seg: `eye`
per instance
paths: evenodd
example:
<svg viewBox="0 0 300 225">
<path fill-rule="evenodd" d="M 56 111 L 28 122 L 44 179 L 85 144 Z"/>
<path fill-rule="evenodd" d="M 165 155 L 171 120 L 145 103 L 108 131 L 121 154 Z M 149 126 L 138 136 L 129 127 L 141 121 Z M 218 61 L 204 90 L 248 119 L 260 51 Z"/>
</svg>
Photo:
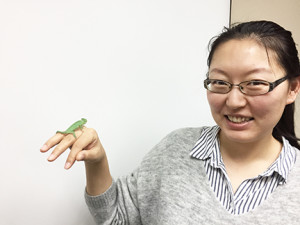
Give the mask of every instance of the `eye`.
<svg viewBox="0 0 300 225">
<path fill-rule="evenodd" d="M 211 84 L 217 86 L 224 86 L 222 85 L 228 86 L 228 83 L 224 81 L 220 80 L 211 80 Z"/>
<path fill-rule="evenodd" d="M 269 87 L 270 87 L 268 82 L 261 80 L 253 80 L 251 81 L 243 82 L 241 85 L 241 86 L 243 89 L 244 93 L 248 94 L 249 95 L 258 95 L 266 93 L 269 91 Z"/>
<path fill-rule="evenodd" d="M 268 86 L 269 84 L 265 81 L 255 80 L 251 80 L 253 81 L 248 81 L 246 84 L 247 87 L 252 86 Z"/>
</svg>

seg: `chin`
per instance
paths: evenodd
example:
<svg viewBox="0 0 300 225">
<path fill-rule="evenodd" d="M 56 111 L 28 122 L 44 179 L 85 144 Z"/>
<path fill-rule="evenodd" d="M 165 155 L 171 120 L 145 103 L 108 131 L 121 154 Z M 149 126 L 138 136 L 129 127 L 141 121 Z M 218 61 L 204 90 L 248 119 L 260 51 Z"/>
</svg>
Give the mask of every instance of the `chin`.
<svg viewBox="0 0 300 225">
<path fill-rule="evenodd" d="M 247 131 L 233 130 L 227 131 L 229 130 L 223 129 L 221 127 L 221 131 L 219 132 L 222 132 L 223 136 L 227 141 L 231 141 L 232 142 L 244 144 L 256 142 L 261 138 L 262 138 L 262 136 L 258 134 L 254 134 L 254 133 Z"/>
</svg>

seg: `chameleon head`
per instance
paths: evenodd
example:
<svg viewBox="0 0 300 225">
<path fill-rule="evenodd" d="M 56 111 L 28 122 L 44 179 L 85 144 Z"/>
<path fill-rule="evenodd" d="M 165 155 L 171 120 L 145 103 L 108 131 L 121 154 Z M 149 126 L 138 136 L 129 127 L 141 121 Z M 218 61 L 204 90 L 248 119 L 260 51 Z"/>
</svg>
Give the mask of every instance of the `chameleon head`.
<svg viewBox="0 0 300 225">
<path fill-rule="evenodd" d="M 85 123 L 87 122 L 87 119 L 83 118 L 80 119 Z"/>
</svg>

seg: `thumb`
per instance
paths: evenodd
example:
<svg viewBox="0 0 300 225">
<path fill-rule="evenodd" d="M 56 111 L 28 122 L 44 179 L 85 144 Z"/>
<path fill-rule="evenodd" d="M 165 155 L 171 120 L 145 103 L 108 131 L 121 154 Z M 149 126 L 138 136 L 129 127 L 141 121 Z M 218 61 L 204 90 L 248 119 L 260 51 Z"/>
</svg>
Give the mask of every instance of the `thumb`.
<svg viewBox="0 0 300 225">
<path fill-rule="evenodd" d="M 85 157 L 85 155 L 84 151 L 82 151 L 78 153 L 76 157 L 76 160 L 79 161 L 84 161 Z"/>
<path fill-rule="evenodd" d="M 76 160 L 78 161 L 95 162 L 100 161 L 102 157 L 103 158 L 99 152 L 94 149 L 89 149 L 91 150 L 83 150 L 77 154 L 79 155 L 76 156 Z"/>
</svg>

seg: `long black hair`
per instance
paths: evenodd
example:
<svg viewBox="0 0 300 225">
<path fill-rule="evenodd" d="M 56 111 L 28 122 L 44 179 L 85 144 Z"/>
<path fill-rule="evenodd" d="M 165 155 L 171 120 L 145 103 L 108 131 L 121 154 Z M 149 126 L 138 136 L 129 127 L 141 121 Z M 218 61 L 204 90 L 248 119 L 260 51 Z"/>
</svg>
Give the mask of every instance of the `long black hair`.
<svg viewBox="0 0 300 225">
<path fill-rule="evenodd" d="M 300 75 L 300 66 L 297 48 L 295 43 L 292 37 L 292 33 L 274 22 L 268 21 L 252 21 L 235 25 L 230 28 L 224 28 L 223 32 L 218 36 L 212 39 L 210 43 L 210 50 L 207 62 L 209 68 L 215 51 L 221 44 L 233 39 L 240 39 L 251 38 L 264 47 L 268 54 L 268 50 L 272 50 L 276 55 L 278 62 L 286 72 L 286 76 L 291 80 Z M 299 140 L 295 135 L 294 122 L 294 110 L 295 104 L 291 103 L 286 106 L 280 120 L 274 128 L 272 134 L 278 141 L 282 142 L 282 136 L 286 138 L 290 143 L 292 145 L 300 149 Z"/>
</svg>

